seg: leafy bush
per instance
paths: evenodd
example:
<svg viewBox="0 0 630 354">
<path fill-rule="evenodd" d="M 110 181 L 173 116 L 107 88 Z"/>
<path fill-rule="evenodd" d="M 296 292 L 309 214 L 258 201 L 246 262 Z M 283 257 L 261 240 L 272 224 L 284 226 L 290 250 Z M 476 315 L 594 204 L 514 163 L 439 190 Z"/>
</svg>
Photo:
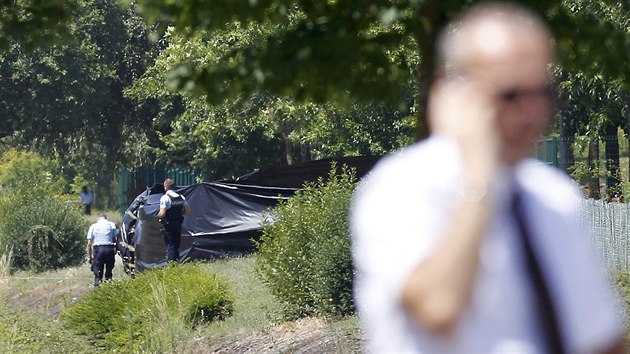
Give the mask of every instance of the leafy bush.
<svg viewBox="0 0 630 354">
<path fill-rule="evenodd" d="M 192 263 L 178 266 L 170 266 L 145 272 L 134 279 L 129 278 L 123 281 L 106 283 L 83 297 L 76 303 L 62 312 L 61 318 L 67 327 L 81 334 L 90 336 L 97 345 L 123 352 L 149 351 L 154 352 L 175 352 L 178 337 L 177 333 L 183 333 L 199 323 L 222 319 L 232 314 L 234 298 L 229 290 L 227 280 L 209 271 L 201 264 Z"/>
<path fill-rule="evenodd" d="M 275 297 L 282 303 L 284 315 L 290 319 L 314 314 L 328 316 L 342 316 L 353 312 L 352 287 L 353 272 L 348 234 L 348 211 L 350 200 L 354 188 L 355 174 L 344 166 L 341 174 L 336 174 L 337 167 L 333 166 L 326 181 L 320 179 L 317 183 L 305 185 L 294 197 L 275 208 L 270 215 L 275 222 L 264 227 L 261 241 L 258 246 L 260 252 L 256 256 L 256 265 L 258 272 Z"/>
<path fill-rule="evenodd" d="M 80 264 L 84 258 L 86 222 L 76 209 L 67 204 L 54 199 L 43 199 L 34 204 L 19 207 L 7 214 L 0 224 L 0 244 L 4 247 L 13 248 L 13 267 L 37 272 Z"/>
<path fill-rule="evenodd" d="M 0 249 L 13 248 L 13 268 L 40 271 L 78 264 L 84 256 L 84 238 L 87 225 L 79 213 L 67 203 L 63 203 L 60 197 L 62 192 L 67 189 L 67 184 L 61 175 L 60 164 L 54 160 L 47 159 L 33 152 L 9 150 L 0 157 L 0 240 Z"/>
<path fill-rule="evenodd" d="M 66 190 L 68 186 L 61 174 L 61 167 L 58 161 L 45 158 L 34 152 L 24 151 L 9 150 L 0 157 L 0 188 L 5 192 L 16 195 L 23 205 L 38 201 L 44 196 L 50 196 L 62 194 Z"/>
</svg>

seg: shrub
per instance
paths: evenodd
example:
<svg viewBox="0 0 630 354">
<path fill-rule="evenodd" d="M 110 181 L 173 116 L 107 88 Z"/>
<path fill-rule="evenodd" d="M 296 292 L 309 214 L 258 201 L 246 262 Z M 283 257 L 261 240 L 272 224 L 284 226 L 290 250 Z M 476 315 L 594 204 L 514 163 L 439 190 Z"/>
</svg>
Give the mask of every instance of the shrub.
<svg viewBox="0 0 630 354">
<path fill-rule="evenodd" d="M 60 195 L 68 187 L 61 174 L 61 168 L 58 161 L 45 158 L 33 152 L 8 150 L 0 158 L 0 240 L 0 249 L 13 248 L 13 268 L 40 271 L 78 264 L 84 256 L 84 241 L 86 225 L 78 212 L 65 203 L 61 202 Z"/>
<path fill-rule="evenodd" d="M 282 203 L 272 211 L 270 217 L 274 222 L 264 227 L 261 241 L 258 245 L 259 252 L 256 256 L 256 268 L 263 281 L 282 305 L 284 315 L 289 318 L 294 318 L 311 315 L 342 316 L 353 312 L 352 287 L 353 272 L 348 234 L 348 209 L 355 182 L 355 173 L 344 166 L 340 174 L 336 174 L 337 167 L 333 166 L 326 181 L 320 179 L 317 183 L 307 184 L 291 199 Z"/>
<path fill-rule="evenodd" d="M 17 196 L 19 200 L 23 201 L 22 205 L 31 203 L 40 200 L 44 196 L 50 196 L 62 194 L 68 187 L 61 173 L 61 167 L 58 161 L 45 158 L 34 152 L 24 151 L 9 150 L 0 157 L 0 188 Z"/>
<path fill-rule="evenodd" d="M 54 199 L 45 198 L 31 205 L 18 207 L 11 212 L 5 214 L 5 218 L 0 225 L 0 246 L 13 248 L 13 267 L 37 272 L 80 264 L 84 258 L 86 222 L 76 209 L 67 204 Z"/>
<path fill-rule="evenodd" d="M 232 314 L 234 299 L 229 290 L 227 280 L 209 271 L 202 264 L 192 263 L 179 266 L 171 266 L 148 271 L 135 277 L 118 282 L 106 283 L 84 296 L 76 303 L 62 312 L 61 319 L 67 327 L 81 334 L 88 335 L 99 346 L 124 352 L 148 351 L 153 352 L 172 352 L 176 350 L 177 341 L 184 337 L 185 333 L 199 323 L 222 319 Z"/>
</svg>

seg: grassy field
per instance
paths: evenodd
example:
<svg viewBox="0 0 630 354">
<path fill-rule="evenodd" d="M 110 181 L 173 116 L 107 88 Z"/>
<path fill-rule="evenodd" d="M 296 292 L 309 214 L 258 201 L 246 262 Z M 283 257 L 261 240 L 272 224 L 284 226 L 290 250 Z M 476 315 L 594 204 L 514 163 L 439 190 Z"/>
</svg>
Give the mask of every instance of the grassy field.
<svg viewBox="0 0 630 354">
<path fill-rule="evenodd" d="M 166 331 L 156 334 L 160 336 L 177 336 L 176 348 L 171 352 L 184 353 L 214 352 L 219 353 L 290 353 L 294 352 L 311 353 L 361 353 L 361 344 L 357 318 L 353 316 L 335 321 L 318 318 L 308 318 L 292 322 L 284 322 L 280 315 L 278 304 L 255 274 L 253 257 L 216 260 L 205 264 L 208 268 L 228 278 L 237 297 L 234 314 L 225 320 L 192 328 L 181 328 L 165 327 Z M 87 292 L 91 291 L 92 275 L 87 265 L 34 275 L 22 272 L 6 276 L 0 276 L 0 353 L 91 353 L 97 350 L 86 337 L 77 335 L 65 329 L 58 319 L 61 309 L 71 304 Z M 616 273 L 617 285 L 628 307 L 630 303 L 630 273 Z M 114 281 L 127 278 L 118 263 L 114 273 Z M 165 352 L 148 349 L 147 352 Z"/>
<path fill-rule="evenodd" d="M 308 318 L 290 322 L 284 321 L 280 314 L 280 306 L 256 275 L 253 257 L 214 260 L 204 264 L 211 270 L 227 278 L 236 297 L 233 315 L 223 320 L 190 328 L 164 318 L 152 341 L 158 345 L 147 347 L 146 352 L 213 353 L 361 353 L 361 341 L 356 316 L 335 320 L 327 320 L 320 318 Z M 100 349 L 93 346 L 87 337 L 78 335 L 65 329 L 59 319 L 59 315 L 63 308 L 72 304 L 83 295 L 91 291 L 92 275 L 87 265 L 36 274 L 24 272 L 9 274 L 6 268 L 7 260 L 0 257 L 0 353 L 91 353 Z M 616 273 L 617 286 L 626 303 L 630 307 L 630 273 Z M 128 279 L 121 266 L 119 262 L 114 269 L 114 281 Z M 119 215 L 111 212 L 110 221 L 119 222 Z M 166 347 L 172 350 L 155 349 L 165 347 L 159 343 L 170 343 Z M 87 218 L 93 222 L 96 218 L 95 214 Z"/>
<path fill-rule="evenodd" d="M 91 274 L 87 267 L 68 269 L 36 275 L 20 272 L 9 277 L 5 275 L 0 277 L 0 353 L 51 353 L 72 352 L 85 353 L 93 351 L 87 340 L 64 329 L 57 319 L 62 308 L 74 301 L 89 289 L 88 285 L 91 280 Z"/>
<path fill-rule="evenodd" d="M 199 326 L 193 329 L 180 327 L 166 326 L 157 336 L 176 336 L 178 343 L 174 352 L 183 353 L 215 352 L 224 353 L 297 352 L 360 353 L 360 344 L 357 321 L 355 317 L 332 321 L 316 318 L 308 318 L 293 322 L 284 322 L 279 315 L 279 306 L 265 287 L 255 275 L 253 257 L 238 258 L 217 260 L 206 264 L 208 268 L 228 278 L 237 297 L 233 316 L 221 321 Z M 0 353 L 49 353 L 53 352 L 90 353 L 98 349 L 92 346 L 87 338 L 65 330 L 58 319 L 61 310 L 75 301 L 87 292 L 91 291 L 92 275 L 87 265 L 34 275 L 22 272 L 0 278 Z M 114 270 L 114 280 L 126 279 L 121 265 L 117 264 Z"/>
</svg>

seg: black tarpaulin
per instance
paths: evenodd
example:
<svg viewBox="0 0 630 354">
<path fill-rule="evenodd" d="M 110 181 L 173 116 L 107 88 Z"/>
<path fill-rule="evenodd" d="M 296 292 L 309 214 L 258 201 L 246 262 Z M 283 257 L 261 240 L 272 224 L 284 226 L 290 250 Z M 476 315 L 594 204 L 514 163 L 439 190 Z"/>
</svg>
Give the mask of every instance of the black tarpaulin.
<svg viewBox="0 0 630 354">
<path fill-rule="evenodd" d="M 201 259 L 247 253 L 254 250 L 253 240 L 257 239 L 268 210 L 277 204 L 279 200 L 286 199 L 294 194 L 295 189 L 221 183 L 199 183 L 190 186 L 173 188 L 175 191 L 183 195 L 191 208 L 191 214 L 186 216 L 182 228 L 182 240 L 180 250 L 180 260 Z M 161 232 L 161 225 L 157 219 L 160 198 L 164 192 L 161 186 L 157 185 L 138 196 L 128 211 L 123 221 L 127 230 L 133 229 L 133 240 L 129 238 L 125 242 L 135 246 L 135 262 L 138 270 L 166 264 L 164 243 Z M 130 214 L 137 216 L 135 220 Z"/>
<path fill-rule="evenodd" d="M 186 216 L 182 228 L 182 240 L 180 250 L 180 261 L 222 257 L 253 252 L 255 246 L 255 241 L 259 239 L 264 219 L 269 216 L 267 212 L 281 200 L 290 198 L 305 181 L 314 181 L 321 177 L 328 176 L 332 162 L 337 161 L 338 167 L 345 164 L 356 169 L 359 179 L 377 162 L 378 157 L 352 157 L 346 158 L 315 161 L 300 165 L 263 170 L 240 177 L 236 180 L 194 184 L 189 186 L 175 187 L 174 190 L 185 197 L 192 211 L 191 215 Z M 138 195 L 126 211 L 121 228 L 121 246 L 119 252 L 123 259 L 126 272 L 166 265 L 165 246 L 161 232 L 161 225 L 157 219 L 160 198 L 164 193 L 163 185 L 156 185 Z"/>
<path fill-rule="evenodd" d="M 381 156 L 356 156 L 354 157 L 345 157 L 324 159 L 311 161 L 297 165 L 285 166 L 265 169 L 242 176 L 236 179 L 233 183 L 238 183 L 253 184 L 263 186 L 271 186 L 282 187 L 301 188 L 306 181 L 313 182 L 319 178 L 328 176 L 333 163 L 336 163 L 338 172 L 340 171 L 342 165 L 346 165 L 355 169 L 357 178 L 361 178 L 373 167 Z"/>
</svg>

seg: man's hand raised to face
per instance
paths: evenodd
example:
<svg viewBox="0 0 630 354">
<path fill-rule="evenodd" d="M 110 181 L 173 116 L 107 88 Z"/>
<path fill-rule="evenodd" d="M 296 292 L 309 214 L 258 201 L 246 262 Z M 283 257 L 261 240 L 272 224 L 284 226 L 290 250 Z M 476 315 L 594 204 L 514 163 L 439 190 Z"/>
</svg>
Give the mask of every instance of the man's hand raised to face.
<svg viewBox="0 0 630 354">
<path fill-rule="evenodd" d="M 460 148 L 467 174 L 487 180 L 492 177 L 499 165 L 500 153 L 500 140 L 497 125 L 497 110 L 492 92 L 481 84 L 462 77 L 439 79 L 434 85 L 429 102 L 429 117 L 433 133 L 454 139 Z"/>
</svg>

